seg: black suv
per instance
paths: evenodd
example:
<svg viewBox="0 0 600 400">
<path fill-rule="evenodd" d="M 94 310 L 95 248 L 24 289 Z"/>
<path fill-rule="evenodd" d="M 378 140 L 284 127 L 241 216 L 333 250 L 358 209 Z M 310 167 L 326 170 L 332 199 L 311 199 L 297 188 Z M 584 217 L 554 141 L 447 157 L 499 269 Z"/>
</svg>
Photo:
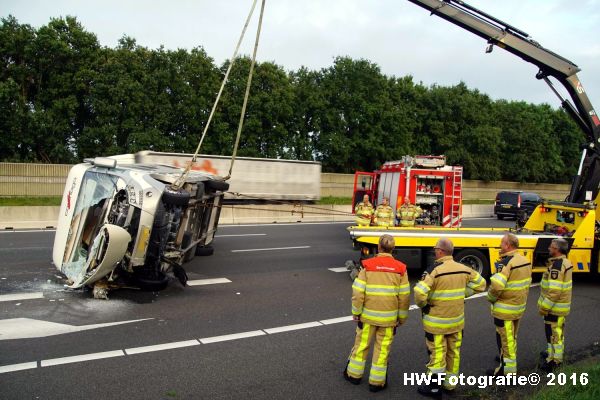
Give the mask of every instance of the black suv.
<svg viewBox="0 0 600 400">
<path fill-rule="evenodd" d="M 503 191 L 498 193 L 495 200 L 494 212 L 499 220 L 503 219 L 505 217 L 511 217 L 516 219 L 519 215 L 525 222 L 537 206 L 542 202 L 542 198 L 538 194 L 530 192 L 512 191 Z"/>
</svg>

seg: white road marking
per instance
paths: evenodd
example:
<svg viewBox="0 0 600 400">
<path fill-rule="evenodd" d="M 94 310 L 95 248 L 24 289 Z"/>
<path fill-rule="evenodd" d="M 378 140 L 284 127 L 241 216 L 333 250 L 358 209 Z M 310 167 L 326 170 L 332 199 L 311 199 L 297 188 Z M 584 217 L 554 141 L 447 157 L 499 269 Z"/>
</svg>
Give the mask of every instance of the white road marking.
<svg viewBox="0 0 600 400">
<path fill-rule="evenodd" d="M 114 350 L 105 352 L 93 353 L 81 355 L 66 357 L 43 360 L 40 362 L 41 367 L 45 367 L 65 364 L 72 363 L 102 359 L 123 356 L 126 354 L 121 350 Z"/>
<path fill-rule="evenodd" d="M 36 299 L 44 298 L 44 296 L 43 292 L 33 292 L 31 293 L 20 293 L 10 294 L 0 295 L 0 302 L 13 301 L 23 300 Z"/>
<path fill-rule="evenodd" d="M 467 298 L 464 299 L 466 300 L 473 299 L 481 297 L 483 297 L 487 296 L 487 290 L 486 292 L 478 293 L 471 296 Z"/>
<path fill-rule="evenodd" d="M 144 346 L 140 347 L 126 349 L 124 350 L 125 354 L 129 355 L 136 354 L 159 351 L 163 350 L 179 348 L 200 345 L 199 340 L 186 340 L 188 341 L 183 341 L 166 343 L 157 345 Z"/>
<path fill-rule="evenodd" d="M 222 235 L 218 235 L 214 236 L 217 238 L 222 237 L 237 237 L 256 236 L 266 236 L 266 233 L 259 233 L 257 234 L 236 234 Z"/>
<path fill-rule="evenodd" d="M 211 279 L 190 280 L 187 283 L 187 285 L 192 286 L 197 286 L 214 284 L 227 283 L 231 283 L 230 279 L 224 278 L 213 278 Z"/>
<path fill-rule="evenodd" d="M 282 250 L 299 249 L 304 249 L 312 247 L 310 246 L 293 246 L 295 247 L 290 247 L 270 248 L 252 249 L 232 250 L 231 251 L 232 253 L 241 252 L 245 252 L 266 251 Z"/>
<path fill-rule="evenodd" d="M 325 325 L 329 325 L 333 324 L 346 322 L 354 320 L 352 316 L 344 316 L 346 317 L 341 317 L 330 319 L 318 321 L 322 324 Z"/>
<path fill-rule="evenodd" d="M 322 326 L 323 324 L 317 321 L 313 321 L 313 322 L 284 326 L 266 329 L 263 330 L 267 333 L 272 334 L 286 332 L 296 330 L 309 328 Z"/>
<path fill-rule="evenodd" d="M 0 320 L 0 340 L 31 338 L 45 337 L 88 330 L 148 320 L 142 319 L 89 325 L 77 326 L 27 318 L 15 318 Z"/>
<path fill-rule="evenodd" d="M 332 268 L 329 268 L 327 269 L 333 272 L 339 273 L 344 272 L 349 272 L 348 268 L 346 267 L 336 267 Z"/>
<path fill-rule="evenodd" d="M 0 366 L 0 374 L 9 372 L 20 371 L 29 369 L 33 369 L 37 368 L 37 362 L 28 362 L 26 363 L 14 364 L 10 365 Z"/>
<path fill-rule="evenodd" d="M 342 317 L 279 327 L 212 337 L 176 342 L 133 348 L 122 350 L 118 350 L 74 356 L 44 360 L 40 361 L 40 366 L 43 367 L 94 360 L 115 357 L 158 351 L 164 350 L 226 341 L 280 333 L 315 327 L 325 326 L 338 323 L 349 322 L 354 319 L 351 315 Z M 0 366 L 0 374 L 4 373 L 37 368 L 37 362 L 29 362 L 24 363 Z M 467 298 L 466 300 L 483 297 L 488 293 L 484 292 Z M 409 310 L 417 310 L 420 308 L 413 304 L 409 308 Z M 535 287 L 540 285 L 538 282 L 530 286 Z"/>
<path fill-rule="evenodd" d="M 204 338 L 199 339 L 200 343 L 207 344 L 220 342 L 234 340 L 253 337 L 259 336 L 266 335 L 265 331 L 259 330 L 251 331 L 233 334 Z"/>
</svg>

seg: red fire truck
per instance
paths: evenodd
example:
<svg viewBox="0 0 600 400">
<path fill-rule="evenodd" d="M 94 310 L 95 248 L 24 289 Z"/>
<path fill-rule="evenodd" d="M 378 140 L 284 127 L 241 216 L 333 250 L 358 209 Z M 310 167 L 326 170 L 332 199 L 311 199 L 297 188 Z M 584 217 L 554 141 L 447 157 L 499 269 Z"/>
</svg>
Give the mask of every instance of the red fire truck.
<svg viewBox="0 0 600 400">
<path fill-rule="evenodd" d="M 356 172 L 354 179 L 353 205 L 363 200 L 364 194 L 368 194 L 375 205 L 380 204 L 384 197 L 388 197 L 391 206 L 395 211 L 403 202 L 405 197 L 409 198 L 410 202 L 420 207 L 424 211 L 416 221 L 416 225 L 431 225 L 449 227 L 460 227 L 462 220 L 462 166 L 447 166 L 445 156 L 405 156 L 399 161 L 391 161 L 384 163 L 381 169 L 371 172 Z"/>
</svg>

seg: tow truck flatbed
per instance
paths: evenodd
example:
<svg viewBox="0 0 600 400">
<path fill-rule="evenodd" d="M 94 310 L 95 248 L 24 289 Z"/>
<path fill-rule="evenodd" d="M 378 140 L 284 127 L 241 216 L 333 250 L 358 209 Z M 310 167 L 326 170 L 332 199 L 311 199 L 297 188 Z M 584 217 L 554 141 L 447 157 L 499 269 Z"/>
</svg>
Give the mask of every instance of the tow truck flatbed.
<svg viewBox="0 0 600 400">
<path fill-rule="evenodd" d="M 494 261 L 500 257 L 500 242 L 503 235 L 508 232 L 516 234 L 520 242 L 520 248 L 524 255 L 531 260 L 535 272 L 543 272 L 548 255 L 548 246 L 553 239 L 564 237 L 570 244 L 569 258 L 577 272 L 590 272 L 590 254 L 594 247 L 595 217 L 595 206 L 552 202 L 545 202 L 536 208 L 523 228 L 451 228 L 422 226 L 410 227 L 380 227 L 352 226 L 347 228 L 355 247 L 361 249 L 361 257 L 366 258 L 375 253 L 380 236 L 388 234 L 394 238 L 396 246 L 396 255 L 410 267 L 425 268 L 432 262 L 432 249 L 440 238 L 445 237 L 451 239 L 455 246 L 455 260 L 469 265 L 487 277 L 496 270 Z"/>
</svg>

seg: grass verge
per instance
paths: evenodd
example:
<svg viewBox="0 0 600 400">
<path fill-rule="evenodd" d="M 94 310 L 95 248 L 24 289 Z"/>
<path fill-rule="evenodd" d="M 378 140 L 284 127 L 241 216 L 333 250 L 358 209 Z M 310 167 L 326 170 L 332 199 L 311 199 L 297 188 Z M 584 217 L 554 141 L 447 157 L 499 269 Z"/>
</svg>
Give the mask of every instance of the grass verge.
<svg viewBox="0 0 600 400">
<path fill-rule="evenodd" d="M 555 378 L 553 381 L 554 385 L 544 387 L 529 398 L 531 400 L 560 400 L 564 399 L 575 400 L 600 399 L 600 360 L 596 359 L 594 361 L 588 360 L 572 365 L 567 365 L 554 373 Z"/>
<path fill-rule="evenodd" d="M 0 206 L 60 206 L 62 197 L 58 196 L 54 196 L 50 197 L 0 197 Z"/>
<path fill-rule="evenodd" d="M 353 202 L 351 197 L 340 197 L 328 196 L 326 197 L 322 197 L 318 202 L 317 200 L 317 204 L 322 205 L 349 205 Z"/>
</svg>

